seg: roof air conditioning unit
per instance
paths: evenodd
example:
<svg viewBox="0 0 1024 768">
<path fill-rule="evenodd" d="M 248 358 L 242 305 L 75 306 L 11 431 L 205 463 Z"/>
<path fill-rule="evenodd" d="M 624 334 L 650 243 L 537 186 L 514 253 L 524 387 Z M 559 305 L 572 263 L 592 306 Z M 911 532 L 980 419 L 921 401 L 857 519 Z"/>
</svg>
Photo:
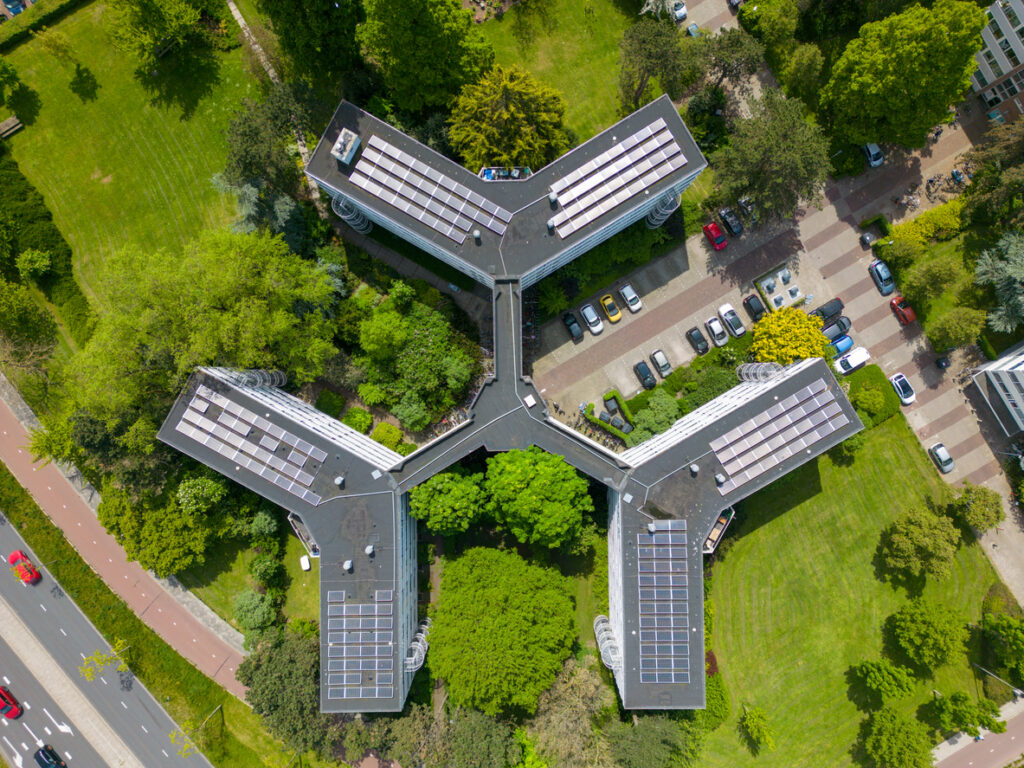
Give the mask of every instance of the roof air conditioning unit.
<svg viewBox="0 0 1024 768">
<path fill-rule="evenodd" d="M 726 481 L 726 477 L 720 473 L 716 473 L 715 478 L 716 484 L 719 486 L 724 485 Z"/>
<path fill-rule="evenodd" d="M 374 554 L 374 546 L 373 544 L 369 544 L 365 547 L 364 551 L 366 555 L 371 556 Z"/>
<path fill-rule="evenodd" d="M 343 129 L 332 147 L 330 154 L 337 160 L 346 165 L 350 164 L 359 148 L 360 144 L 360 137 L 348 128 Z"/>
</svg>

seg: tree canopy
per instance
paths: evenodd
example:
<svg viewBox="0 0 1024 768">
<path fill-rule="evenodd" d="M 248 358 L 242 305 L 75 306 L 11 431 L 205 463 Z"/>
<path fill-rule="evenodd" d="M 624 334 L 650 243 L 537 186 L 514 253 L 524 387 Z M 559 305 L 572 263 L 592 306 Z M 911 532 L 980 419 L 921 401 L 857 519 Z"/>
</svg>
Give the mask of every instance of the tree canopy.
<svg viewBox="0 0 1024 768">
<path fill-rule="evenodd" d="M 558 92 L 535 79 L 531 74 L 516 66 L 507 69 L 497 65 L 484 74 L 480 81 L 464 86 L 456 101 L 450 119 L 450 139 L 452 147 L 462 156 L 465 166 L 475 173 L 482 167 L 489 166 L 540 168 L 563 154 L 569 147 L 569 137 L 563 125 L 566 103 Z"/>
<path fill-rule="evenodd" d="M 971 148 L 966 154 L 965 160 L 976 168 L 973 178 L 966 191 L 966 212 L 975 220 L 988 221 L 1004 226 L 1024 223 L 1024 121 L 1019 120 L 1012 123 L 994 126 L 990 128 L 984 142 Z"/>
<path fill-rule="evenodd" d="M 174 47 L 188 45 L 199 38 L 201 13 L 197 4 L 188 0 L 113 0 L 112 7 L 116 18 L 110 29 L 115 45 L 137 59 L 141 69 L 151 69 L 161 56 Z"/>
<path fill-rule="evenodd" d="M 976 342 L 984 328 L 986 321 L 986 311 L 965 306 L 953 306 L 932 320 L 929 326 L 928 336 L 936 350 L 949 350 L 969 345 Z"/>
<path fill-rule="evenodd" d="M 907 668 L 885 659 L 871 661 L 864 661 L 854 667 L 854 672 L 862 681 L 864 685 L 880 702 L 884 703 L 907 696 L 913 688 L 914 684 L 913 676 Z"/>
<path fill-rule="evenodd" d="M 378 67 L 395 104 L 399 109 L 414 112 L 433 107 L 442 107 L 467 83 L 475 82 L 493 63 L 493 50 L 474 26 L 472 12 L 463 9 L 459 0 L 364 0 L 366 20 L 357 30 L 357 37 L 368 60 Z"/>
<path fill-rule="evenodd" d="M 1005 519 L 1004 503 L 1000 494 L 994 490 L 965 481 L 950 506 L 953 513 L 960 521 L 974 529 L 982 532 L 996 526 Z"/>
<path fill-rule="evenodd" d="M 738 28 L 724 28 L 714 35 L 706 35 L 697 39 L 694 49 L 701 69 L 713 88 L 720 88 L 728 80 L 735 83 L 756 73 L 764 59 L 764 45 L 745 30 Z"/>
<path fill-rule="evenodd" d="M 56 346 L 57 338 L 57 328 L 51 314 L 37 302 L 28 288 L 22 285 L 8 283 L 0 276 L 0 365 L 24 371 L 38 371 Z"/>
<path fill-rule="evenodd" d="M 534 446 L 526 450 L 514 450 L 497 454 L 488 459 L 485 486 L 491 500 L 491 511 L 496 520 L 522 542 L 552 548 L 574 542 L 581 532 L 583 514 L 593 512 L 593 503 L 588 492 L 588 482 L 560 456 L 548 453 Z"/>
<path fill-rule="evenodd" d="M 924 724 L 915 718 L 908 717 L 892 706 L 886 706 L 871 715 L 867 734 L 864 745 L 866 753 L 875 763 L 878 768 L 930 768 L 933 764 L 931 751 L 932 745 Z"/>
<path fill-rule="evenodd" d="M 987 249 L 979 255 L 976 267 L 976 282 L 980 285 L 993 286 L 996 296 L 996 306 L 988 313 L 988 324 L 995 331 L 1011 334 L 1024 320 L 1024 234 L 1018 231 L 1010 231 L 1002 236 L 995 247 Z"/>
<path fill-rule="evenodd" d="M 1016 670 L 1018 675 L 1024 676 L 1024 619 L 1003 613 L 985 613 L 982 618 L 982 626 L 1000 662 L 1006 666 Z"/>
<path fill-rule="evenodd" d="M 749 196 L 756 202 L 763 217 L 769 219 L 784 219 L 793 216 L 801 202 L 816 202 L 820 197 L 830 167 L 828 139 L 819 126 L 804 114 L 805 108 L 799 100 L 786 98 L 779 89 L 767 89 L 761 98 L 749 102 L 750 116 L 737 121 L 730 143 L 714 154 L 715 180 L 724 198 L 734 200 Z"/>
<path fill-rule="evenodd" d="M 440 595 L 431 632 L 431 666 L 434 673 L 445 680 L 452 702 L 494 715 L 503 712 L 534 713 L 539 695 L 553 683 L 568 655 L 574 637 L 572 597 L 567 579 L 551 568 L 526 562 L 516 552 L 474 547 L 445 562 Z"/>
<path fill-rule="evenodd" d="M 959 533 L 947 517 L 934 514 L 925 508 L 913 508 L 893 522 L 883 533 L 881 547 L 882 560 L 889 569 L 911 577 L 919 577 L 923 575 L 942 576 L 949 573 L 959 544 Z"/>
<path fill-rule="evenodd" d="M 942 605 L 930 602 L 922 598 L 915 598 L 891 617 L 893 634 L 897 642 L 914 663 L 929 669 L 934 669 L 946 663 L 954 654 L 962 652 L 968 635 L 967 627 L 960 617 Z"/>
<path fill-rule="evenodd" d="M 656 77 L 662 88 L 671 95 L 675 92 L 683 67 L 683 55 L 677 30 L 671 21 L 659 21 L 649 18 L 644 18 L 626 30 L 620 42 L 620 72 L 619 89 L 622 106 L 628 112 L 634 111 L 650 100 L 649 86 Z"/>
<path fill-rule="evenodd" d="M 747 739 L 754 749 L 755 754 L 761 750 L 771 751 L 775 749 L 774 732 L 770 725 L 767 714 L 762 707 L 746 707 L 740 719 L 740 725 Z"/>
<path fill-rule="evenodd" d="M 979 736 L 981 727 L 993 732 L 1001 733 L 1006 730 L 1005 722 L 998 720 L 1000 712 L 999 706 L 993 701 L 984 697 L 976 699 L 962 691 L 957 691 L 948 696 L 943 696 L 934 701 L 934 709 L 940 728 L 946 732 L 965 732 L 971 736 Z"/>
<path fill-rule="evenodd" d="M 298 72 L 315 79 L 345 74 L 359 63 L 359 48 L 356 39 L 356 27 L 364 19 L 362 4 L 356 0 L 258 0 L 259 9 L 270 19 L 281 48 L 289 57 Z"/>
<path fill-rule="evenodd" d="M 13 89 L 20 81 L 17 71 L 11 62 L 2 56 L 0 56 L 0 103 L 4 102 L 5 92 L 9 89 Z"/>
<path fill-rule="evenodd" d="M 483 474 L 470 475 L 454 472 L 443 472 L 433 476 L 425 482 L 413 488 L 410 494 L 410 515 L 417 519 L 424 520 L 429 530 L 440 535 L 447 536 L 467 531 L 486 509 L 486 496 L 482 488 Z"/>
<path fill-rule="evenodd" d="M 827 358 L 829 340 L 821 333 L 822 323 L 821 318 L 792 307 L 785 307 L 769 313 L 754 326 L 751 352 L 759 362 L 776 362 L 786 366 L 796 360 L 818 357 Z"/>
<path fill-rule="evenodd" d="M 988 21 L 977 3 L 964 0 L 937 0 L 931 8 L 915 5 L 902 12 L 861 26 L 859 36 L 848 44 L 833 68 L 831 76 L 822 93 L 822 105 L 830 115 L 834 128 L 852 143 L 892 142 L 911 147 L 924 147 L 930 128 L 946 118 L 950 104 L 959 99 L 970 84 L 970 76 L 977 67 L 974 57 L 982 45 L 980 34 Z"/>
</svg>

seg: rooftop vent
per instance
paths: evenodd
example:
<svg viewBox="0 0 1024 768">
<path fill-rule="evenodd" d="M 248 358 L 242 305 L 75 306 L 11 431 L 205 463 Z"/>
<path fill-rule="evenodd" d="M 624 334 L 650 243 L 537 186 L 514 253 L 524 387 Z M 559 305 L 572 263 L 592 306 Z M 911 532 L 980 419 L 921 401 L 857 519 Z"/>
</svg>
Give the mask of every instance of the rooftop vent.
<svg viewBox="0 0 1024 768">
<path fill-rule="evenodd" d="M 366 555 L 371 556 L 374 554 L 374 546 L 373 544 L 369 544 L 365 547 L 364 551 Z"/>
<path fill-rule="evenodd" d="M 692 476 L 697 476 L 699 472 L 699 467 L 695 462 L 689 466 L 689 470 Z"/>
<path fill-rule="evenodd" d="M 549 219 L 546 223 L 549 233 L 554 231 L 555 226 L 554 221 L 553 219 Z"/>
<path fill-rule="evenodd" d="M 337 139 L 332 147 L 330 154 L 340 162 L 347 165 L 351 163 L 360 145 L 360 137 L 347 128 L 342 130 Z"/>
<path fill-rule="evenodd" d="M 550 191 L 548 197 L 549 202 L 552 207 L 556 206 L 558 202 L 558 194 L 554 191 Z"/>
<path fill-rule="evenodd" d="M 646 527 L 648 532 L 652 534 L 656 532 L 656 526 L 654 522 L 649 522 Z"/>
<path fill-rule="evenodd" d="M 474 229 L 472 234 L 475 242 L 477 245 L 481 245 L 481 231 L 478 229 Z"/>
<path fill-rule="evenodd" d="M 720 486 L 724 485 L 726 481 L 726 477 L 720 473 L 715 473 L 715 480 L 717 485 Z"/>
<path fill-rule="evenodd" d="M 351 572 L 353 568 L 353 560 L 345 560 L 342 565 L 343 570 L 347 572 Z"/>
<path fill-rule="evenodd" d="M 340 489 L 344 489 L 345 485 L 345 476 L 338 476 L 334 478 L 334 484 Z"/>
</svg>

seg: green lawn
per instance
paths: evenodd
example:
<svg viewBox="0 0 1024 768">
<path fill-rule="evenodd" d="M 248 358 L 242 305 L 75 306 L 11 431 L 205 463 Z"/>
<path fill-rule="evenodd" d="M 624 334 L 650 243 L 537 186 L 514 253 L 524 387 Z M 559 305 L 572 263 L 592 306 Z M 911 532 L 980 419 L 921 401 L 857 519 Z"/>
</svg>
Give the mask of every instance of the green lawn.
<svg viewBox="0 0 1024 768">
<path fill-rule="evenodd" d="M 882 654 L 882 622 L 908 600 L 906 591 L 878 580 L 872 563 L 881 530 L 903 509 L 943 490 L 943 484 L 902 417 L 898 416 L 871 431 L 852 468 L 836 467 L 826 456 L 793 473 L 742 503 L 734 544 L 713 568 L 711 595 L 715 608 L 714 649 L 733 700 L 733 717 L 710 736 L 702 764 L 724 768 L 854 766 L 850 751 L 865 715 L 850 699 L 846 672 L 851 665 Z M 928 583 L 923 593 L 969 621 L 978 621 L 983 597 L 997 576 L 978 544 L 960 549 L 952 576 Z M 932 687 L 948 694 L 959 689 L 974 693 L 978 690 L 966 654 L 938 671 L 934 680 L 923 680 L 901 704 L 910 714 L 929 699 Z M 737 734 L 737 718 L 744 702 L 765 707 L 776 734 L 777 751 L 753 758 Z"/>
<path fill-rule="evenodd" d="M 61 65 L 31 40 L 8 54 L 25 84 L 35 91 L 36 104 L 18 110 L 27 127 L 9 140 L 12 152 L 25 174 L 44 196 L 60 229 L 74 249 L 77 274 L 88 296 L 103 301 L 103 286 L 98 284 L 97 271 L 105 256 L 129 244 L 146 250 L 175 249 L 204 229 L 227 224 L 234 216 L 234 201 L 213 189 L 209 179 L 223 167 L 227 149 L 222 131 L 243 97 L 255 95 L 255 85 L 244 72 L 241 49 L 218 55 L 186 72 L 168 75 L 165 90 L 147 90 L 136 79 L 132 59 L 114 49 L 105 28 L 110 22 L 103 2 L 88 5 L 60 22 L 57 28 L 67 35 L 83 68 L 77 76 L 74 65 Z"/>
<path fill-rule="evenodd" d="M 561 92 L 567 101 L 566 124 L 584 141 L 614 123 L 618 116 L 618 79 L 619 41 L 624 30 L 637 19 L 633 3 L 608 0 L 524 0 L 511 8 L 502 18 L 490 20 L 481 25 L 481 31 L 494 47 L 497 63 L 504 66 L 518 64 L 544 82 Z"/>
</svg>

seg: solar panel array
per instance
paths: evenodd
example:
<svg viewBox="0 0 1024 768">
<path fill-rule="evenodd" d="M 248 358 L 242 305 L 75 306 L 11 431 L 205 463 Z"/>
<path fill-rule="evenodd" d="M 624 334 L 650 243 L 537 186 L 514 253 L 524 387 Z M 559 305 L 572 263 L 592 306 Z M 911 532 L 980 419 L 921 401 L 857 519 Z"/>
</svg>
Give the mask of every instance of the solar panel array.
<svg viewBox="0 0 1024 768">
<path fill-rule="evenodd" d="M 552 184 L 551 191 L 556 193 L 563 208 L 552 220 L 559 235 L 563 239 L 641 192 L 686 164 L 687 161 L 663 117 L 650 124 Z"/>
<path fill-rule="evenodd" d="M 394 694 L 394 656 L 392 602 L 393 590 L 376 590 L 373 603 L 347 603 L 345 590 L 329 590 L 327 594 L 328 623 L 328 662 L 327 699 L 378 698 L 392 698 Z"/>
<path fill-rule="evenodd" d="M 174 429 L 216 452 L 226 459 L 315 506 L 320 503 L 321 497 L 310 489 L 315 473 L 327 456 L 326 452 L 276 425 L 247 408 L 201 384 Z"/>
<path fill-rule="evenodd" d="M 816 379 L 793 394 L 785 398 L 721 436 L 711 441 L 710 445 L 729 477 L 718 489 L 725 495 L 830 435 L 850 422 L 834 394 L 828 387 L 824 379 Z"/>
<path fill-rule="evenodd" d="M 687 573 L 687 536 L 685 519 L 654 521 L 655 530 L 652 534 L 646 528 L 637 536 L 638 554 L 637 559 L 639 600 L 640 682 L 652 684 L 690 683 L 689 632 Z"/>
<path fill-rule="evenodd" d="M 429 227 L 459 244 L 463 243 L 474 222 L 502 236 L 511 217 L 511 213 L 472 190 L 391 144 L 377 135 L 372 135 L 349 179 L 352 183 L 411 216 Z"/>
</svg>

